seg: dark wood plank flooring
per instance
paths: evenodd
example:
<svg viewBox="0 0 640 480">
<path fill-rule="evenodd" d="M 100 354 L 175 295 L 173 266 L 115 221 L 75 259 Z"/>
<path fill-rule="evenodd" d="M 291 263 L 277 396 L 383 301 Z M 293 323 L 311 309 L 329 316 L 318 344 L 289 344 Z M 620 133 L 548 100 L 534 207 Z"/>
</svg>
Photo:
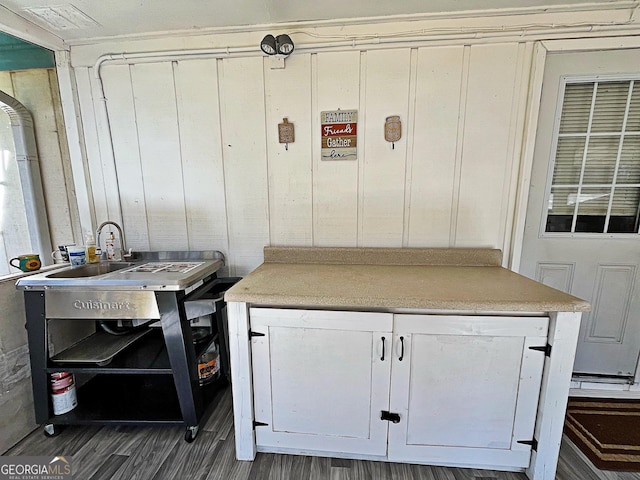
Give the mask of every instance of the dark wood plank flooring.
<svg viewBox="0 0 640 480">
<path fill-rule="evenodd" d="M 258 453 L 255 462 L 242 462 L 235 460 L 235 452 L 230 388 L 219 393 L 218 405 L 201 428 L 195 441 L 189 444 L 184 441 L 184 427 L 127 427 L 69 426 L 58 436 L 51 438 L 45 437 L 41 428 L 35 431 L 4 454 L 15 456 L 65 455 L 73 458 L 74 478 L 84 480 L 167 480 L 171 479 L 212 480 L 391 480 L 526 480 L 526 474 L 485 470 L 424 466 L 392 463 L 303 456 Z M 598 471 L 568 440 L 563 439 L 556 480 L 640 480 L 640 473 Z"/>
</svg>

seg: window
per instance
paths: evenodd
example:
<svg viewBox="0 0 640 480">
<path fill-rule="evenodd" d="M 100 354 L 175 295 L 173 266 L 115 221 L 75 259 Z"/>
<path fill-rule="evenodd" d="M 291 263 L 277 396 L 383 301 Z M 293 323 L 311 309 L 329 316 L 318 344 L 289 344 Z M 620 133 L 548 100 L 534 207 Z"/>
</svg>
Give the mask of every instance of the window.
<svg viewBox="0 0 640 480">
<path fill-rule="evenodd" d="M 548 202 L 545 232 L 574 233 L 639 234 L 640 176 L 640 78 L 637 79 L 605 81 L 581 80 L 565 80 L 563 99 L 559 121 L 556 126 L 553 170 Z"/>
<path fill-rule="evenodd" d="M 0 202 L 2 206 L 0 225 L 0 253 L 5 253 L 8 262 L 12 252 L 27 245 L 26 238 L 31 251 L 42 255 L 52 250 L 38 158 L 32 117 L 23 105 L 12 97 L 0 90 L 0 115 L 4 115 L 8 118 L 13 140 L 12 149 L 7 129 L 0 129 L 3 135 L 0 146 L 3 160 L 2 173 L 3 180 L 7 182 L 0 191 Z M 0 274 L 4 272 L 4 263 L 0 267 Z M 11 225 L 11 221 L 17 222 Z"/>
<path fill-rule="evenodd" d="M 20 254 L 31 252 L 32 248 L 29 233 L 27 227 L 27 217 L 18 168 L 14 143 L 13 130 L 10 120 L 9 115 L 0 110 L 0 159 L 1 163 L 0 174 L 0 260 L 0 275 L 13 273 L 18 270 L 9 267 L 8 260 Z"/>
</svg>

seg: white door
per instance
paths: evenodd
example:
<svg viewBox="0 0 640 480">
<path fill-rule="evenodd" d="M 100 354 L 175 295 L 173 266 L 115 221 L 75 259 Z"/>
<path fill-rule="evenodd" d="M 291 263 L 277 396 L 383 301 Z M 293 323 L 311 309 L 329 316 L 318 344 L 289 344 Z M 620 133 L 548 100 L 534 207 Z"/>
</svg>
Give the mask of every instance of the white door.
<svg viewBox="0 0 640 480">
<path fill-rule="evenodd" d="M 547 345 L 548 317 L 486 317 L 419 315 L 395 315 L 390 411 L 400 415 L 400 421 L 389 426 L 389 460 L 440 465 L 478 466 L 508 470 L 529 467 L 532 445 L 519 442 L 532 440 L 545 355 L 543 351 L 528 348 Z"/>
<path fill-rule="evenodd" d="M 267 425 L 256 427 L 256 441 L 258 448 L 262 446 L 283 449 L 324 451 L 328 453 L 353 453 L 385 457 L 387 448 L 387 422 L 380 419 L 380 412 L 389 408 L 390 349 L 393 314 L 302 310 L 262 309 L 250 309 L 251 332 L 265 335 L 252 337 L 252 356 L 255 420 Z"/>
<path fill-rule="evenodd" d="M 574 368 L 577 374 L 631 377 L 635 374 L 640 348 L 640 236 L 639 208 L 640 198 L 640 50 L 549 54 L 546 61 L 520 272 L 546 284 L 590 301 L 593 312 L 584 314 Z"/>
</svg>

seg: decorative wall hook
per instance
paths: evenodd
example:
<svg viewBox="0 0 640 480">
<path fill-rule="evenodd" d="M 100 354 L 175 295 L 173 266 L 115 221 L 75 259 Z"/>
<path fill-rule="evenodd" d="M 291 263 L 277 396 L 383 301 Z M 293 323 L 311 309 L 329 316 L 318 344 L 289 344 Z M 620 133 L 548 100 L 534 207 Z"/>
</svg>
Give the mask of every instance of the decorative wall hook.
<svg viewBox="0 0 640 480">
<path fill-rule="evenodd" d="M 386 118 L 385 125 L 385 140 L 388 142 L 392 142 L 392 149 L 394 149 L 396 141 L 400 140 L 401 136 L 401 123 L 400 116 L 390 116 Z"/>
<path fill-rule="evenodd" d="M 279 143 L 285 143 L 285 148 L 288 152 L 288 144 L 295 142 L 295 132 L 293 123 L 289 123 L 288 118 L 283 118 L 283 123 L 279 123 L 278 126 Z"/>
</svg>

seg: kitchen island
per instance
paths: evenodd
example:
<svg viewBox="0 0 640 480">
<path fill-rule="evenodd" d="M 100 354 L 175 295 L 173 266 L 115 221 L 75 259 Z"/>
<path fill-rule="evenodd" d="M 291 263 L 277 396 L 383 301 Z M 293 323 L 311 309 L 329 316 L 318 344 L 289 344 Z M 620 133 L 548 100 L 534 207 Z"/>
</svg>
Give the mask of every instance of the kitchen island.
<svg viewBox="0 0 640 480">
<path fill-rule="evenodd" d="M 253 460 L 257 451 L 315 455 L 526 472 L 530 479 L 554 479 L 581 314 L 590 308 L 587 302 L 541 284 L 501 267 L 501 251 L 489 249 L 435 249 L 266 247 L 263 264 L 227 292 L 237 459 Z"/>
</svg>

